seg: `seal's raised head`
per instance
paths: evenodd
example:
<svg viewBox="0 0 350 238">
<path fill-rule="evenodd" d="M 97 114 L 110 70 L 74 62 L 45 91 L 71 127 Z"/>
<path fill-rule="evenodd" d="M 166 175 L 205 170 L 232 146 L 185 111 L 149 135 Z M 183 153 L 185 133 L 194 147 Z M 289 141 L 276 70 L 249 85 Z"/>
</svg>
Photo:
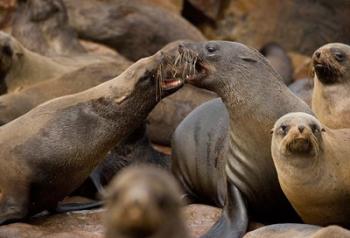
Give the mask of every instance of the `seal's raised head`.
<svg viewBox="0 0 350 238">
<path fill-rule="evenodd" d="M 257 50 L 248 47 L 240 43 L 224 41 L 210 41 L 208 42 L 197 43 L 187 42 L 180 44 L 179 51 L 182 56 L 182 60 L 189 62 L 191 68 L 186 75 L 186 80 L 190 83 L 194 84 L 198 86 L 212 90 L 214 88 L 223 80 L 235 80 L 234 75 L 240 76 L 240 78 L 245 78 L 249 81 L 250 76 L 254 74 L 262 74 L 262 77 L 268 73 L 272 73 L 276 77 L 281 78 L 272 68 L 267 61 Z"/>
<path fill-rule="evenodd" d="M 146 166 L 138 166 L 125 169 L 113 179 L 106 192 L 107 210 L 105 217 L 107 229 L 107 237 L 153 237 L 160 234 L 172 235 L 169 229 L 175 229 L 173 232 L 179 232 L 176 229 L 181 229 L 179 222 L 181 222 L 180 207 L 181 209 L 180 190 L 175 180 L 166 172 L 158 168 Z"/>
<path fill-rule="evenodd" d="M 346 70 L 350 67 L 350 48 L 348 45 L 340 43 L 331 43 L 323 46 L 314 52 L 312 57 L 314 70 L 319 81 L 324 84 L 327 85 L 338 83 L 341 83 L 349 77 L 347 72 L 350 70 Z"/>
<path fill-rule="evenodd" d="M 290 113 L 283 116 L 276 122 L 272 131 L 273 135 L 272 142 L 272 149 L 273 153 L 278 153 L 280 158 L 290 159 L 299 158 L 309 158 L 317 156 L 320 153 L 322 141 L 322 132 L 325 130 L 317 119 L 310 114 L 298 112 L 299 113 Z"/>
<path fill-rule="evenodd" d="M 0 74 L 6 74 L 9 70 L 14 60 L 22 55 L 22 48 L 19 42 L 13 38 L 13 37 L 6 33 L 0 31 Z"/>
</svg>

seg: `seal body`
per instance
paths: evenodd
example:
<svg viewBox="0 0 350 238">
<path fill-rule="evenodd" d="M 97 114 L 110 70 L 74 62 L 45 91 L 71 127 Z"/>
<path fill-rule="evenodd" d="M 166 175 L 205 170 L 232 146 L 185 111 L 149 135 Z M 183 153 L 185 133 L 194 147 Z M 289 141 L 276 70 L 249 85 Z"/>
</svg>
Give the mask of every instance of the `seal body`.
<svg viewBox="0 0 350 238">
<path fill-rule="evenodd" d="M 349 143 L 350 143 L 350 129 L 340 129 L 334 130 L 324 127 L 316 118 L 311 115 L 303 113 L 291 113 L 282 117 L 275 123 L 271 147 L 272 154 L 281 186 L 288 199 L 304 221 L 309 224 L 326 225 L 334 224 L 349 227 L 350 209 L 345 205 L 349 203 L 350 192 L 349 185 L 348 160 L 350 153 Z"/>
<path fill-rule="evenodd" d="M 126 60 L 115 61 L 117 60 L 108 62 L 92 64 L 67 73 L 59 77 L 45 80 L 44 81 L 15 92 L 9 93 L 0 97 L 0 120 L 1 124 L 5 124 L 24 114 L 40 104 L 54 98 L 83 91 L 114 78 L 124 71 L 131 63 Z"/>
<path fill-rule="evenodd" d="M 323 46 L 314 52 L 313 57 L 312 56 L 315 74 L 314 79 L 314 88 L 312 98 L 312 109 L 322 123 L 331 128 L 350 128 L 350 100 L 349 96 L 350 88 L 350 46 L 339 43 L 332 43 Z"/>
<path fill-rule="evenodd" d="M 12 34 L 27 48 L 43 55 L 61 55 L 84 54 L 86 51 L 79 41 L 76 33 L 68 24 L 68 19 L 67 12 L 62 0 L 31 0 L 27 1 L 19 1 L 13 18 L 12 27 Z"/>
<path fill-rule="evenodd" d="M 142 123 L 159 99 L 157 95 L 157 79 L 156 72 L 162 63 L 164 53 L 157 53 L 156 55 L 141 60 L 131 66 L 118 77 L 83 92 L 51 100 L 39 106 L 22 116 L 0 128 L 0 149 L 1 153 L 0 164 L 0 173 L 7 176 L 1 176 L 0 183 L 1 196 L 0 201 L 0 223 L 22 218 L 45 209 L 55 208 L 57 202 L 61 200 L 82 184 L 92 171 L 105 157 L 108 152 Z M 182 85 L 181 80 L 170 80 L 164 79 L 159 83 L 164 97 Z"/>
<path fill-rule="evenodd" d="M 123 0 L 119 1 L 109 0 L 105 1 L 91 0 L 64 0 L 68 12 L 69 22 L 78 33 L 81 38 L 104 44 L 114 49 L 131 60 L 134 60 L 151 55 L 167 44 L 176 40 L 180 40 L 187 39 L 200 41 L 205 39 L 203 35 L 193 26 L 179 15 L 161 8 L 156 7 L 137 0 Z"/>
<path fill-rule="evenodd" d="M 208 131 L 215 131 L 217 120 L 211 120 L 214 114 L 208 113 L 200 119 L 206 122 L 206 127 L 200 127 L 196 124 L 200 118 L 191 113 L 179 126 L 174 135 L 173 142 L 173 168 L 175 173 L 180 181 L 191 181 L 182 185 L 198 197 L 202 197 L 201 191 L 207 191 L 209 186 L 197 187 L 198 184 L 205 184 L 199 180 L 204 177 L 215 180 L 216 176 L 210 175 L 206 172 L 215 170 L 216 162 L 221 159 L 214 155 L 223 155 L 226 161 L 225 173 L 227 177 L 226 187 L 222 187 L 218 181 L 212 181 L 208 184 L 218 184 L 218 191 L 226 190 L 224 209 L 222 216 L 218 222 L 207 235 L 207 237 L 240 237 L 245 233 L 249 216 L 264 223 L 287 221 L 298 221 L 297 215 L 287 200 L 280 187 L 272 160 L 270 147 L 271 137 L 269 132 L 276 120 L 281 116 L 290 111 L 302 111 L 311 112 L 308 106 L 289 91 L 278 75 L 262 55 L 255 50 L 238 43 L 215 41 L 203 43 L 188 43 L 183 46 L 185 52 L 195 57 L 196 74 L 187 76 L 187 81 L 200 87 L 214 91 L 221 97 L 224 104 L 221 108 L 226 109 L 229 119 L 226 125 L 228 129 L 221 145 L 215 153 L 210 154 L 210 148 L 214 147 L 218 135 L 210 137 Z M 184 124 L 192 125 L 193 130 L 180 129 Z M 208 153 L 207 157 L 200 156 L 200 153 Z M 187 147 L 182 147 L 185 142 L 189 141 Z M 278 100 L 279 106 L 274 105 Z M 187 140 L 192 137 L 198 139 Z M 194 152 L 191 148 L 197 148 Z M 216 105 L 221 102 L 217 100 Z"/>
<path fill-rule="evenodd" d="M 174 178 L 164 171 L 158 168 L 143 166 L 134 166 L 125 169 L 117 176 L 113 180 L 107 189 L 106 196 L 106 212 L 105 216 L 106 234 L 106 238 L 121 238 L 144 237 L 161 238 L 165 237 L 178 238 L 182 237 L 186 238 L 189 237 L 183 219 L 181 210 L 180 189 Z"/>
</svg>

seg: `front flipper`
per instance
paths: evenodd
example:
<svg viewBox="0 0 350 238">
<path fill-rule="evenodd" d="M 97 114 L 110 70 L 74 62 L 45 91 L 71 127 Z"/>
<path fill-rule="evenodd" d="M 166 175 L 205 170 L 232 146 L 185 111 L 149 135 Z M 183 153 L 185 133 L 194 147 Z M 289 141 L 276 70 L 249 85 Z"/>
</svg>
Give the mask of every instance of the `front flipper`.
<svg viewBox="0 0 350 238">
<path fill-rule="evenodd" d="M 227 189 L 227 196 L 225 201 L 225 205 L 222 212 L 221 216 L 217 222 L 214 225 L 202 238 L 238 238 L 243 237 L 247 230 L 248 224 L 248 215 L 245 202 L 239 190 L 233 185 L 228 184 Z"/>
</svg>

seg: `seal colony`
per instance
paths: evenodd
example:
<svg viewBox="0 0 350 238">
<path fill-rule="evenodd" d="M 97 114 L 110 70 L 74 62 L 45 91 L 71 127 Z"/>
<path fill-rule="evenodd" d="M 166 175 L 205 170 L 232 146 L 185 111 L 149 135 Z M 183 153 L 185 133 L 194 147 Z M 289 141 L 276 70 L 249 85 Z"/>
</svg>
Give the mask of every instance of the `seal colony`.
<svg viewBox="0 0 350 238">
<path fill-rule="evenodd" d="M 202 43 L 183 43 L 183 51 L 192 56 L 196 74 L 186 76 L 186 80 L 194 85 L 214 91 L 220 96 L 224 105 L 217 99 L 202 105 L 201 110 L 206 111 L 205 118 L 199 114 L 190 113 L 179 126 L 174 133 L 172 145 L 173 152 L 172 161 L 172 170 L 186 191 L 194 201 L 204 202 L 224 206 L 222 216 L 206 237 L 241 237 L 246 231 L 248 223 L 248 215 L 256 221 L 267 223 L 299 221 L 298 217 L 281 190 L 271 156 L 271 136 L 269 132 L 278 118 L 289 112 L 300 111 L 312 114 L 308 106 L 291 92 L 282 82 L 279 76 L 260 53 L 242 44 L 222 41 L 211 41 Z M 219 135 L 221 123 L 214 119 L 220 117 L 229 129 L 226 133 Z M 227 177 L 227 182 L 223 177 L 224 172 Z M 228 121 L 224 121 L 228 112 Z"/>
<path fill-rule="evenodd" d="M 350 215 L 350 210 L 347 205 L 350 200 L 349 160 L 350 152 L 350 129 L 333 129 L 327 128 L 318 121 L 314 116 L 303 113 L 290 113 L 280 118 L 275 124 L 273 130 L 273 134 L 271 146 L 272 156 L 277 170 L 278 178 L 282 188 L 288 199 L 304 221 L 309 224 L 324 225 L 336 224 L 345 227 L 350 227 L 349 219 Z"/>
<path fill-rule="evenodd" d="M 0 128 L 0 150 L 2 154 L 0 161 L 0 188 L 1 192 L 0 205 L 0 223 L 20 219 L 44 210 L 54 208 L 58 202 L 84 182 L 91 172 L 105 157 L 108 151 L 140 125 L 160 99 L 182 86 L 183 81 L 178 77 L 179 73 L 168 67 L 166 62 L 172 59 L 171 49 L 167 48 L 151 57 L 140 60 L 131 66 L 118 77 L 83 92 L 54 99 L 39 106 L 22 116 Z M 171 80 L 166 76 L 172 75 Z"/>
</svg>

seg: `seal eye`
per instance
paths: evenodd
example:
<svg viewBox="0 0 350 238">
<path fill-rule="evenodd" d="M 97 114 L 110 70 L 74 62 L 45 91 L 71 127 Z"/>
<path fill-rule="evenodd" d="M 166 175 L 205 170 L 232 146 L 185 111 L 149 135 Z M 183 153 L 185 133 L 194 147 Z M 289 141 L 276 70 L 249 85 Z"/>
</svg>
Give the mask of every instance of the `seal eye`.
<svg viewBox="0 0 350 238">
<path fill-rule="evenodd" d="M 207 44 L 206 49 L 209 53 L 213 53 L 217 51 L 218 50 L 216 46 L 212 45 L 208 45 Z"/>
<path fill-rule="evenodd" d="M 310 127 L 313 133 L 316 134 L 314 133 L 319 133 L 320 131 L 319 127 L 315 124 L 311 124 Z"/>
<path fill-rule="evenodd" d="M 13 52 L 10 46 L 8 45 L 6 45 L 2 47 L 2 53 L 6 55 L 11 57 L 13 54 Z"/>
<path fill-rule="evenodd" d="M 337 51 L 334 52 L 334 56 L 336 60 L 336 61 L 341 62 L 343 62 L 345 60 L 345 56 L 343 52 Z"/>
<path fill-rule="evenodd" d="M 280 128 L 279 132 L 284 135 L 286 135 L 288 131 L 289 127 L 286 125 L 281 125 Z"/>
</svg>

